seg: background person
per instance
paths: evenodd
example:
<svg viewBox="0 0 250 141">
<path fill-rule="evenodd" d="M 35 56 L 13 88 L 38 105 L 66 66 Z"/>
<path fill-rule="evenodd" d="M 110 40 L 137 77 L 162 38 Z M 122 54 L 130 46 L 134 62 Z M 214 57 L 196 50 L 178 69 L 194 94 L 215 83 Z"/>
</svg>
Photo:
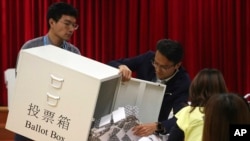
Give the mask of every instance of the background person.
<svg viewBox="0 0 250 141">
<path fill-rule="evenodd" d="M 184 53 L 183 49 L 181 44 L 176 41 L 169 39 L 162 39 L 157 42 L 156 47 L 156 52 L 150 51 L 131 58 L 127 58 L 116 60 L 110 61 L 108 64 L 119 69 L 122 75 L 122 81 L 128 81 L 131 77 L 133 72 L 135 72 L 138 79 L 150 81 L 163 83 L 167 86 L 164 97 L 162 102 L 161 109 L 159 115 L 158 122 L 146 123 L 140 125 L 134 128 L 134 134 L 138 136 L 147 136 L 152 134 L 155 132 L 165 134 L 169 132 L 169 130 L 174 124 L 176 120 L 175 118 L 168 119 L 169 115 L 172 109 L 174 114 L 178 112 L 187 103 L 188 99 L 188 90 L 190 83 L 190 78 L 188 74 L 182 65 L 182 61 Z"/>
<path fill-rule="evenodd" d="M 48 33 L 44 36 L 39 37 L 28 41 L 23 45 L 21 49 L 25 49 L 42 46 L 47 45 L 53 45 L 77 54 L 81 54 L 78 48 L 68 42 L 66 42 L 70 39 L 74 32 L 78 27 L 76 23 L 76 19 L 78 15 L 78 11 L 72 6 L 66 3 L 62 2 L 57 2 L 59 3 L 55 3 L 50 6 L 47 12 L 47 19 L 48 29 L 49 27 Z M 15 141 L 31 141 L 31 140 L 27 138 L 17 134 L 15 136 Z"/>
<path fill-rule="evenodd" d="M 202 141 L 230 141 L 230 135 L 230 125 L 233 124 L 241 124 L 246 125 L 246 124 L 250 125 L 250 111 L 249 106 L 246 100 L 238 95 L 233 93 L 229 93 L 229 94 L 225 93 L 227 94 L 216 95 L 212 96 L 207 103 L 205 110 L 204 109 L 205 115 L 204 121 L 203 136 Z M 243 137 L 240 140 L 244 139 L 249 140 L 249 138 Z"/>
<path fill-rule="evenodd" d="M 219 70 L 215 69 L 208 69 L 206 68 L 197 73 L 197 74 L 191 83 L 189 90 L 189 98 L 191 103 L 190 105 L 185 107 L 178 112 L 175 116 L 177 118 L 176 125 L 171 129 L 170 134 L 168 138 L 168 141 L 201 141 L 202 139 L 202 134 L 204 119 L 204 111 L 203 111 L 206 104 L 209 98 L 214 95 L 218 95 L 222 93 L 226 93 L 228 91 L 227 88 L 224 78 L 222 74 Z"/>
</svg>

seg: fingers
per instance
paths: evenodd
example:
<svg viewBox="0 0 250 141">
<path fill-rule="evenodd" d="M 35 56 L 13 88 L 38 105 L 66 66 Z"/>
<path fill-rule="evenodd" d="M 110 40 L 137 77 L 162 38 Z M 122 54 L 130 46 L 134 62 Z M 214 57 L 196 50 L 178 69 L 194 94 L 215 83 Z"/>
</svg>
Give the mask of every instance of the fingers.
<svg viewBox="0 0 250 141">
<path fill-rule="evenodd" d="M 142 137 L 143 136 L 148 136 L 154 133 L 154 129 L 153 131 L 150 127 L 147 126 L 139 125 L 135 127 L 131 130 L 135 132 L 132 132 L 135 134 L 133 135 L 140 136 Z"/>
<path fill-rule="evenodd" d="M 120 72 L 122 75 L 122 81 L 129 81 L 131 79 L 132 75 L 132 71 L 125 65 L 120 65 L 119 68 Z"/>
</svg>

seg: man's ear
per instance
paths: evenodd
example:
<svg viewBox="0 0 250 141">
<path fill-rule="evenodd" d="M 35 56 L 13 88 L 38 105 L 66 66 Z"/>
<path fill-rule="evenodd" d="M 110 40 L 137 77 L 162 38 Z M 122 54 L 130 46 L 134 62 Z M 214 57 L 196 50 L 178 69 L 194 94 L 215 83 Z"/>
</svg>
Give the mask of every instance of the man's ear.
<svg viewBox="0 0 250 141">
<path fill-rule="evenodd" d="M 55 21 L 51 18 L 50 17 L 49 22 L 50 27 L 54 27 L 53 26 L 55 23 Z"/>
<path fill-rule="evenodd" d="M 182 64 L 182 62 L 180 62 L 176 64 L 175 67 L 177 70 Z"/>
</svg>

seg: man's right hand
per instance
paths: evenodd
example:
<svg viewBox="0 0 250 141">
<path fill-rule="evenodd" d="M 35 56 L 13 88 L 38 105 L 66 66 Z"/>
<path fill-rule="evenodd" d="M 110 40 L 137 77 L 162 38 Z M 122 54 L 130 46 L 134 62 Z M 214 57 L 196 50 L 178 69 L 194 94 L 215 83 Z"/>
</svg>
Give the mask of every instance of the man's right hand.
<svg viewBox="0 0 250 141">
<path fill-rule="evenodd" d="M 117 68 L 119 68 L 120 72 L 122 75 L 122 80 L 123 82 L 128 81 L 131 79 L 132 75 L 132 71 L 125 65 L 121 65 Z"/>
</svg>

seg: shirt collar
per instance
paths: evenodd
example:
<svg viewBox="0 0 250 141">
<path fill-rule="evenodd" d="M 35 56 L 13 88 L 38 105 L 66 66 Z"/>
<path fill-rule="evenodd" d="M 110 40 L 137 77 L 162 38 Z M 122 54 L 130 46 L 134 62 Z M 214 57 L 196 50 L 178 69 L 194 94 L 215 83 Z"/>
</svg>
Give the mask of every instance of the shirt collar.
<svg viewBox="0 0 250 141">
<path fill-rule="evenodd" d="M 50 39 L 48 38 L 48 34 L 44 36 L 44 45 L 50 45 L 51 44 L 52 46 Z M 60 46 L 60 48 L 66 49 L 67 45 L 66 47 L 66 42 L 64 40 L 63 42 Z"/>
</svg>

